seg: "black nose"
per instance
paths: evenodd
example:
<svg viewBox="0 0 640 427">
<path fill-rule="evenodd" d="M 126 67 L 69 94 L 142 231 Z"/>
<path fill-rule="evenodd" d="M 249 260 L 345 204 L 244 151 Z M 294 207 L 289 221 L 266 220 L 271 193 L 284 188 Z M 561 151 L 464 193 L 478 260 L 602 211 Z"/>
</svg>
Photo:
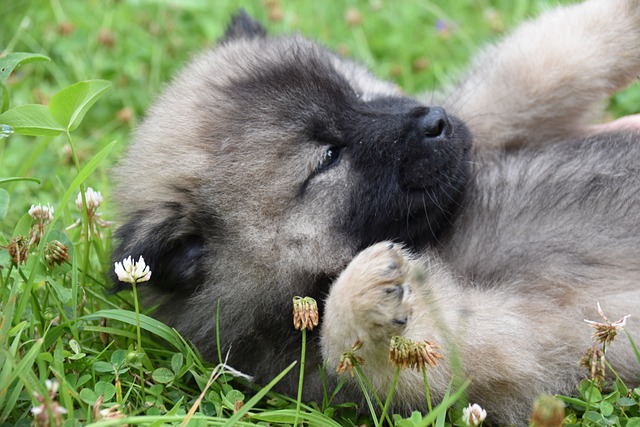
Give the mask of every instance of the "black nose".
<svg viewBox="0 0 640 427">
<path fill-rule="evenodd" d="M 430 107 L 428 111 L 420 120 L 420 130 L 423 136 L 428 138 L 445 137 L 450 136 L 452 128 L 451 123 L 442 107 Z"/>
</svg>

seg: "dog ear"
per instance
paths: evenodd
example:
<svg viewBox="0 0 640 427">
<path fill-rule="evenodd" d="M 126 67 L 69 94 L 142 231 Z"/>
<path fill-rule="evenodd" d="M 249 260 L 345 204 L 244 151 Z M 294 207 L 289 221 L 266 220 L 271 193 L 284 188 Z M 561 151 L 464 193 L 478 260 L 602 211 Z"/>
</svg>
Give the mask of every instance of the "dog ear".
<svg viewBox="0 0 640 427">
<path fill-rule="evenodd" d="M 130 255 L 135 262 L 142 256 L 152 272 L 149 283 L 155 290 L 166 293 L 192 291 L 204 282 L 204 274 L 202 261 L 205 251 L 204 239 L 195 232 L 184 232 L 180 227 L 185 218 L 170 217 L 159 223 L 150 224 L 144 220 L 148 217 L 146 212 L 141 212 L 136 213 L 130 221 L 119 227 L 115 234 L 116 240 L 112 257 L 113 262 L 121 262 Z M 129 287 L 119 280 L 112 269 L 111 276 L 115 286 L 114 291 L 117 292 Z"/>
<path fill-rule="evenodd" d="M 232 41 L 243 39 L 262 38 L 266 37 L 267 33 L 265 27 L 259 22 L 250 17 L 248 13 L 244 9 L 240 9 L 232 18 L 225 31 L 224 36 L 218 41 L 222 44 Z"/>
</svg>

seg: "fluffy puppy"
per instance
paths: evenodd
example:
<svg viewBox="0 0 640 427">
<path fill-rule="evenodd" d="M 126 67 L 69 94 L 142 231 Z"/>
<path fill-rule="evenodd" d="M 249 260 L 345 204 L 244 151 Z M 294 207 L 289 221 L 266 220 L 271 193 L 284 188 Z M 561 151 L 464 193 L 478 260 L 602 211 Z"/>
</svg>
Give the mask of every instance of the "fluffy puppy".
<svg viewBox="0 0 640 427">
<path fill-rule="evenodd" d="M 318 366 L 326 361 L 330 383 L 341 354 L 359 340 L 366 373 L 379 393 L 387 394 L 395 371 L 387 362 L 389 338 L 394 335 L 438 342 L 445 359 L 429 373 L 433 397 L 441 398 L 451 378 L 451 360 L 459 354 L 465 375 L 472 379 L 469 398 L 485 406 L 493 422 L 526 425 L 531 404 L 538 393 L 571 393 L 581 374 L 576 364 L 592 339 L 582 318 L 597 319 L 597 301 L 611 317 L 637 313 L 640 302 L 640 169 L 638 135 L 632 131 L 585 134 L 586 123 L 609 93 L 631 82 L 640 71 L 640 3 L 635 0 L 591 0 L 554 10 L 520 27 L 504 41 L 483 51 L 466 78 L 441 101 L 444 108 L 425 105 L 398 92 L 393 85 L 375 78 L 366 69 L 298 36 L 267 37 L 262 27 L 242 13 L 232 21 L 222 43 L 190 62 L 152 106 L 117 174 L 121 185 L 118 194 L 124 220 L 114 258 L 143 255 L 154 271 L 147 303 L 159 305 L 156 315 L 178 329 L 210 359 L 215 359 L 215 311 L 219 303 L 222 353 L 230 352 L 230 363 L 265 383 L 298 357 L 300 336 L 291 327 L 291 298 L 296 295 L 313 296 L 321 305 L 321 333 L 310 340 L 304 398 L 321 400 L 323 389 Z M 394 400 L 395 410 L 426 409 L 421 375 L 403 370 Z M 623 340 L 612 347 L 607 358 L 626 381 L 638 381 L 639 368 L 630 345 Z M 281 391 L 294 393 L 298 379 L 291 375 L 279 384 Z M 343 389 L 342 399 L 362 399 L 353 386 Z M 638 325 L 630 321 L 629 332 L 640 337 Z"/>
</svg>

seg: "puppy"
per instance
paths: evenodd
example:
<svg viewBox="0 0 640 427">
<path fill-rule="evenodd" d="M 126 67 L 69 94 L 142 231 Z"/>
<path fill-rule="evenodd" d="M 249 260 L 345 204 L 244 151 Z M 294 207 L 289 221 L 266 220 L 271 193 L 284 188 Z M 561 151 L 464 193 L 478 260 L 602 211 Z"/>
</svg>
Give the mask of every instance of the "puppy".
<svg viewBox="0 0 640 427">
<path fill-rule="evenodd" d="M 633 0 L 592 0 L 550 11 L 518 28 L 511 36 L 480 54 L 465 79 L 434 107 L 402 94 L 391 84 L 375 78 L 365 68 L 299 36 L 266 36 L 263 27 L 242 13 L 232 21 L 221 43 L 187 64 L 150 109 L 117 173 L 122 217 L 114 258 L 143 255 L 154 272 L 146 303 L 159 306 L 155 314 L 193 341 L 208 360 L 216 359 L 216 311 L 218 304 L 222 352 L 230 354 L 230 364 L 266 383 L 299 356 L 300 337 L 291 325 L 291 298 L 296 295 L 311 296 L 321 305 L 320 334 L 311 337 L 307 354 L 304 398 L 319 401 L 324 392 L 319 366 L 326 362 L 329 387 L 338 381 L 334 371 L 342 354 L 360 340 L 365 373 L 379 394 L 387 394 L 395 371 L 387 360 L 392 335 L 439 343 L 444 359 L 428 373 L 433 397 L 442 398 L 452 376 L 452 361 L 459 356 L 464 375 L 472 379 L 468 397 L 487 408 L 491 422 L 526 425 L 533 399 L 540 393 L 571 393 L 583 373 L 576 364 L 592 340 L 584 318 L 597 320 L 596 301 L 611 318 L 636 313 L 640 298 L 640 148 L 635 131 L 585 133 L 590 120 L 609 93 L 630 83 L 640 72 L 640 3 Z M 406 369 L 400 375 L 393 404 L 395 410 L 426 410 L 422 375 Z M 640 370 L 629 343 L 619 340 L 606 355 L 623 380 L 637 381 Z M 340 398 L 353 401 L 363 399 L 356 386 L 346 384 Z M 278 385 L 280 391 L 294 394 L 298 378 L 291 374 Z M 638 337 L 639 328 L 631 319 L 627 329 Z"/>
</svg>

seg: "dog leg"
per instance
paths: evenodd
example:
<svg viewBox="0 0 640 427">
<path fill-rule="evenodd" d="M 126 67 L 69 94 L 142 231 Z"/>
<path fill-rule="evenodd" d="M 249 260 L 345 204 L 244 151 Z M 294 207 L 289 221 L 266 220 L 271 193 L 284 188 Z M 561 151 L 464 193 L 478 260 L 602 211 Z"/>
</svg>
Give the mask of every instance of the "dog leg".
<svg viewBox="0 0 640 427">
<path fill-rule="evenodd" d="M 586 135 L 608 132 L 620 132 L 631 131 L 640 132 L 640 114 L 635 114 L 633 115 L 625 116 L 611 122 L 588 126 L 586 129 Z"/>
<path fill-rule="evenodd" d="M 395 372 L 389 361 L 389 346 L 391 338 L 396 335 L 407 336 L 409 324 L 415 324 L 414 310 L 421 307 L 412 288 L 412 278 L 415 262 L 408 253 L 399 245 L 388 242 L 382 242 L 366 249 L 356 256 L 332 286 L 331 291 L 326 302 L 321 331 L 321 346 L 328 373 L 334 371 L 338 365 L 343 353 L 353 347 L 356 342 L 362 344 L 355 354 L 365 360 L 364 373 L 381 397 L 388 392 Z M 404 379 L 401 389 L 407 396 L 407 403 L 416 401 L 420 394 L 420 376 L 410 380 Z M 402 376 L 413 376 L 413 372 L 403 372 Z M 422 396 L 424 396 L 424 386 L 422 386 Z"/>
<path fill-rule="evenodd" d="M 487 408 L 492 422 L 525 425 L 534 399 L 542 392 L 570 392 L 578 381 L 578 360 L 590 341 L 588 328 L 583 324 L 581 315 L 570 309 L 562 309 L 540 288 L 522 292 L 513 287 L 486 289 L 463 283 L 438 260 L 425 258 L 414 259 L 401 246 L 385 242 L 374 245 L 360 253 L 349 265 L 333 285 L 325 306 L 321 336 L 321 345 L 328 372 L 333 372 L 339 363 L 341 355 L 359 341 L 362 347 L 354 353 L 366 361 L 362 371 L 384 402 L 396 372 L 389 360 L 390 337 L 397 335 L 417 341 L 427 340 L 441 346 L 437 351 L 444 356 L 435 368 L 427 368 L 431 396 L 436 402 L 442 399 L 453 378 L 470 378 L 469 398 Z M 423 374 L 410 369 L 403 369 L 400 373 L 394 395 L 394 411 L 426 410 Z"/>
<path fill-rule="evenodd" d="M 554 139 L 582 133 L 600 107 L 611 93 L 628 85 L 640 75 L 640 2 L 636 0 L 589 0 L 582 3 L 550 10 L 531 22 L 524 23 L 503 41 L 484 50 L 472 65 L 471 71 L 463 82 L 447 99 L 444 106 L 467 122 L 475 136 L 478 147 L 512 148 L 525 144 L 539 144 Z"/>
<path fill-rule="evenodd" d="M 327 301 L 327 311 L 325 315 L 323 332 L 326 336 L 327 342 L 331 341 L 329 349 L 337 349 L 341 353 L 331 357 L 333 359 L 352 346 L 356 340 L 373 342 L 391 338 L 394 335 L 400 334 L 405 328 L 412 309 L 412 293 L 409 282 L 410 260 L 400 245 L 387 242 L 374 245 L 360 253 L 350 264 L 333 286 Z M 348 323 L 348 333 L 333 333 L 331 326 L 341 329 L 340 323 Z"/>
</svg>

